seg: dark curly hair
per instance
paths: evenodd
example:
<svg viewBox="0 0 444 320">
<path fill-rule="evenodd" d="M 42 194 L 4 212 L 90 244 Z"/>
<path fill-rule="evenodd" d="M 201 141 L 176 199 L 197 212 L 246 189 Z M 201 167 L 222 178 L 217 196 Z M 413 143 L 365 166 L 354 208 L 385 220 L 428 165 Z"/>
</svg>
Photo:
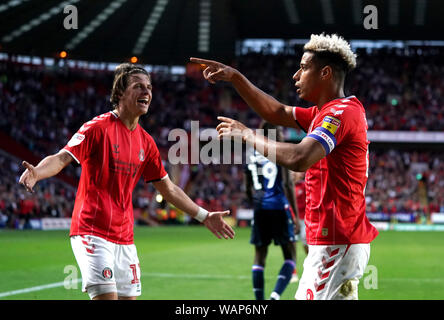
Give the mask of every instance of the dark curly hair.
<svg viewBox="0 0 444 320">
<path fill-rule="evenodd" d="M 151 81 L 150 75 L 142 66 L 134 64 L 128 63 L 123 63 L 116 67 L 111 94 L 110 101 L 113 106 L 117 106 L 119 102 L 121 96 L 126 89 L 131 75 L 138 74 L 142 74 L 147 75 L 150 81 Z"/>
</svg>

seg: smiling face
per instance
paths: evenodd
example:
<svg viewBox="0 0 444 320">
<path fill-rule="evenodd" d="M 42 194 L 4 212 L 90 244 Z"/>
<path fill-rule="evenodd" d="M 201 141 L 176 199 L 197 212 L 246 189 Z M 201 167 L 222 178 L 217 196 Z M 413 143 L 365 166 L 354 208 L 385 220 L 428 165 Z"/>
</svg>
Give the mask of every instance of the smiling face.
<svg viewBox="0 0 444 320">
<path fill-rule="evenodd" d="M 322 69 L 317 66 L 313 59 L 313 52 L 304 52 L 300 64 L 300 69 L 294 74 L 293 78 L 295 81 L 295 86 L 297 89 L 297 93 L 300 98 L 310 102 L 317 103 L 318 100 L 323 87 L 322 76 Z"/>
<path fill-rule="evenodd" d="M 125 111 L 129 113 L 135 117 L 139 117 L 147 113 L 152 99 L 152 86 L 150 78 L 147 75 L 140 73 L 130 75 L 128 82 L 128 85 L 123 93 L 120 98 L 119 102 L 119 106 L 124 108 Z"/>
</svg>

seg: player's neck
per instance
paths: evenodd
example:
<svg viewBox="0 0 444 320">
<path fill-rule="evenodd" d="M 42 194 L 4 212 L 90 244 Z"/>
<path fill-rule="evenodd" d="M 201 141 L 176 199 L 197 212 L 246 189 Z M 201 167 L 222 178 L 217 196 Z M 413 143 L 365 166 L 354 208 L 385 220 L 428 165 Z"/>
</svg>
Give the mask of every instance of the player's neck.
<svg viewBox="0 0 444 320">
<path fill-rule="evenodd" d="M 117 115 L 124 125 L 131 131 L 135 130 L 137 127 L 139 121 L 139 117 L 137 115 L 136 117 L 131 114 L 130 114 L 127 112 L 122 112 L 121 110 L 117 109 L 116 108 L 113 112 Z"/>
<path fill-rule="evenodd" d="M 316 104 L 319 110 L 327 103 L 333 100 L 346 97 L 344 92 L 343 87 L 331 90 L 324 90 L 322 91 Z"/>
</svg>

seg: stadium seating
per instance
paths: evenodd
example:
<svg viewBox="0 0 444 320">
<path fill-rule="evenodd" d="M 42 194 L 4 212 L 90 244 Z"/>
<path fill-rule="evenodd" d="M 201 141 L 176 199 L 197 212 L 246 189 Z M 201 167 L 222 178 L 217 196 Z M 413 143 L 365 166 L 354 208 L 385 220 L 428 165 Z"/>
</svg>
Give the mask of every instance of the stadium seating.
<svg viewBox="0 0 444 320">
<path fill-rule="evenodd" d="M 113 77 L 112 72 L 59 68 L 48 69 L 42 66 L 20 64 L 9 61 L 0 61 L 0 131 L 23 146 L 39 158 L 58 151 L 84 122 L 111 109 L 108 99 Z M 357 69 L 351 74 L 347 82 L 346 91 L 355 94 L 365 105 L 370 130 L 444 131 L 444 80 L 442 76 L 444 64 L 439 58 L 443 53 L 443 48 L 411 48 L 407 49 L 381 49 L 368 52 L 360 49 Z M 149 114 L 141 119 L 141 124 L 155 139 L 165 160 L 171 142 L 167 134 L 174 128 L 190 129 L 190 122 L 198 120 L 201 128 L 214 128 L 218 123 L 216 116 L 223 115 L 238 119 L 251 127 L 258 127 L 260 120 L 245 104 L 230 86 L 223 83 L 211 85 L 199 78 L 182 75 L 154 72 L 152 78 L 154 89 Z M 366 192 L 369 213 L 410 213 L 420 217 L 444 210 L 444 157 L 441 153 L 427 150 L 419 151 L 380 148 L 377 152 L 371 152 L 369 181 Z M 19 157 L 3 150 L 0 154 L 0 226 L 17 227 L 16 222 L 28 214 L 35 216 L 70 216 L 76 186 L 54 178 L 40 183 L 32 196 L 15 187 L 22 170 Z M 237 208 L 247 206 L 243 184 L 243 165 L 200 164 L 180 167 L 176 174 L 170 174 L 196 202 L 212 210 L 230 209 L 235 213 Z M 308 105 L 296 97 L 292 77 L 298 66 L 299 57 L 287 53 L 271 54 L 251 52 L 239 57 L 234 63 L 253 83 L 285 103 L 295 105 Z M 155 190 L 140 182 L 135 192 L 134 207 L 156 211 Z M 81 169 L 73 165 L 63 170 L 66 176 L 77 179 Z M 137 197 L 147 187 L 146 202 Z M 151 217 L 158 218 L 153 212 Z"/>
</svg>

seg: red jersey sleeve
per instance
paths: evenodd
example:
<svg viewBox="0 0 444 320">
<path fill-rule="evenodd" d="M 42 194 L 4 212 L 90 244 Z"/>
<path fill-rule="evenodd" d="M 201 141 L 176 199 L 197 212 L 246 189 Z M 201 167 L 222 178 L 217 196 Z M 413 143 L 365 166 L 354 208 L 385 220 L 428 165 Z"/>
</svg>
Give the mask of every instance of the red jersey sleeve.
<svg viewBox="0 0 444 320">
<path fill-rule="evenodd" d="M 93 153 L 94 147 L 93 147 L 98 140 L 100 133 L 100 129 L 92 123 L 88 122 L 83 125 L 72 137 L 67 144 L 63 149 L 69 153 L 75 160 L 79 165 L 85 160 Z"/>
<path fill-rule="evenodd" d="M 147 161 L 143 171 L 142 175 L 146 183 L 152 182 L 159 181 L 164 178 L 168 175 L 163 165 L 159 150 L 158 150 L 157 146 L 151 136 L 148 136 L 148 142 Z"/>
<path fill-rule="evenodd" d="M 302 129 L 306 132 L 308 132 L 311 123 L 318 111 L 316 106 L 308 108 L 296 107 L 293 108 L 293 115 L 294 119 L 301 129 Z"/>
<path fill-rule="evenodd" d="M 313 130 L 308 136 L 316 140 L 321 143 L 325 150 L 327 155 L 332 152 L 334 148 L 341 144 L 344 140 L 348 139 L 357 128 L 362 127 L 359 123 L 362 116 L 360 113 L 359 109 L 352 105 L 346 105 L 342 104 L 337 106 L 333 105 L 329 107 L 327 112 L 323 112 L 313 125 Z"/>
</svg>

